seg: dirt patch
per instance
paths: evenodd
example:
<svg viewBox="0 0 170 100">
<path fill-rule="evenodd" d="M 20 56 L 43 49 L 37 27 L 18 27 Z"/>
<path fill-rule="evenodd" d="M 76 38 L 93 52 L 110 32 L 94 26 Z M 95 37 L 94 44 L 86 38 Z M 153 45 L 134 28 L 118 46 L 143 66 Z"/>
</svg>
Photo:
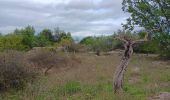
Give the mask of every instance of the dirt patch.
<svg viewBox="0 0 170 100">
<path fill-rule="evenodd" d="M 136 84 L 142 82 L 142 80 L 138 77 L 132 77 L 128 80 L 129 84 Z"/>
<path fill-rule="evenodd" d="M 170 93 L 168 92 L 163 92 L 159 94 L 159 95 L 151 97 L 149 100 L 170 100 Z"/>
</svg>

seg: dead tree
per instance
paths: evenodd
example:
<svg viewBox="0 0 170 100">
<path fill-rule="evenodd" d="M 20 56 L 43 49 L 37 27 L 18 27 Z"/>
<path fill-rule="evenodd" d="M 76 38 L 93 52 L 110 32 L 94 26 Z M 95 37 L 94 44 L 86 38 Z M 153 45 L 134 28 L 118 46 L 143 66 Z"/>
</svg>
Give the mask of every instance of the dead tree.
<svg viewBox="0 0 170 100">
<path fill-rule="evenodd" d="M 118 39 L 124 43 L 124 50 L 125 48 L 123 56 L 120 63 L 115 72 L 113 82 L 114 92 L 116 93 L 122 90 L 123 84 L 123 82 L 124 74 L 126 70 L 131 57 L 133 53 L 133 45 L 136 43 L 143 42 L 141 41 L 146 41 L 147 36 L 146 34 L 145 39 L 135 41 L 130 38 L 129 38 L 125 36 L 120 37 L 122 36 L 117 36 L 114 38 Z"/>
</svg>

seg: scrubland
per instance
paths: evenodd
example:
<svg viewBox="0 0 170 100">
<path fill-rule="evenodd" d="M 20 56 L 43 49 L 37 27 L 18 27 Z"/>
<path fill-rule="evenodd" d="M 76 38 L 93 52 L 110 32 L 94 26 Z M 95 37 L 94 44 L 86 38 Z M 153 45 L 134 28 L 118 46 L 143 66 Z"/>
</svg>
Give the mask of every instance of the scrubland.
<svg viewBox="0 0 170 100">
<path fill-rule="evenodd" d="M 49 57 L 48 52 L 44 53 L 44 51 L 38 54 L 34 51 L 30 51 L 28 52 L 24 52 L 24 59 L 26 59 L 28 64 L 33 67 L 37 74 L 34 73 L 35 78 L 32 79 L 35 81 L 26 82 L 24 87 L 19 89 L 15 88 L 9 89 L 4 91 L 0 93 L 0 99 L 3 100 L 145 100 L 149 99 L 153 97 L 161 92 L 170 92 L 170 61 L 166 60 L 160 60 L 156 55 L 134 54 L 131 60 L 125 75 L 124 82 L 123 92 L 119 94 L 114 94 L 112 85 L 114 72 L 117 66 L 119 65 L 121 57 L 121 51 L 115 51 L 107 53 L 102 53 L 101 56 L 97 56 L 93 53 L 77 53 L 53 52 Z M 44 71 L 51 66 L 52 66 L 45 75 L 44 76 Z M 22 78 L 27 78 L 26 76 Z"/>
</svg>

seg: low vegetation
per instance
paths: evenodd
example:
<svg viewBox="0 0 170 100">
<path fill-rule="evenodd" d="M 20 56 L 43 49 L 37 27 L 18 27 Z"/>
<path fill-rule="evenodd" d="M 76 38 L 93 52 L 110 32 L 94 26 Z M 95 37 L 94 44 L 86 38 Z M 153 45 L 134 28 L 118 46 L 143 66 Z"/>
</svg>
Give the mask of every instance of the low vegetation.
<svg viewBox="0 0 170 100">
<path fill-rule="evenodd" d="M 13 32 L 9 34 L 3 35 L 0 34 L 0 99 L 5 100 L 142 100 L 151 99 L 157 94 L 164 92 L 170 92 L 170 61 L 168 60 L 170 57 L 170 26 L 169 22 L 170 16 L 168 8 L 170 4 L 169 0 L 140 0 L 137 2 L 134 0 L 123 0 L 122 5 L 123 11 L 130 13 L 131 17 L 127 18 L 127 23 L 123 24 L 124 30 L 119 30 L 112 35 L 108 36 L 92 36 L 84 37 L 79 43 L 75 42 L 70 32 L 66 32 L 57 28 L 53 30 L 48 29 L 44 29 L 37 34 L 33 26 L 28 26 L 21 29 L 17 29 Z M 121 90 L 118 94 L 114 94 L 113 87 L 113 73 L 120 62 L 122 58 L 122 54 L 128 60 L 121 64 L 123 66 L 127 64 L 129 66 L 125 74 L 124 80 L 123 79 L 124 72 L 121 77 L 121 84 L 123 80 L 125 85 L 121 85 Z M 145 28 L 137 32 L 132 31 L 136 25 Z M 143 42 L 139 41 L 136 45 L 133 40 L 139 40 L 144 38 L 148 41 Z M 116 36 L 123 36 L 118 41 Z M 134 49 L 134 55 L 131 54 Z M 125 47 L 125 51 L 121 50 Z M 120 40 L 124 40 L 124 43 Z"/>
<path fill-rule="evenodd" d="M 4 94 L 4 92 L 0 97 L 1 99 L 18 100 L 48 100 L 46 99 L 55 100 L 90 100 L 127 100 L 127 98 L 131 100 L 145 100 L 161 92 L 170 92 L 170 78 L 169 74 L 170 70 L 169 65 L 169 61 L 163 61 L 155 58 L 156 55 L 152 55 L 146 56 L 148 55 L 139 54 L 133 55 L 132 59 L 129 65 L 127 72 L 125 76 L 125 83 L 123 88 L 124 92 L 120 94 L 113 94 L 112 79 L 114 70 L 119 63 L 119 59 L 121 59 L 121 56 L 119 56 L 119 52 L 115 52 L 108 55 L 95 56 L 95 54 L 87 53 L 77 53 L 73 56 L 75 56 L 81 60 L 81 63 L 77 64 L 73 67 L 69 66 L 69 67 L 54 68 L 49 71 L 47 76 L 43 75 L 33 82 L 33 83 L 26 86 L 25 89 L 17 91 L 12 91 Z M 69 56 L 74 55 L 69 53 Z"/>
<path fill-rule="evenodd" d="M 0 58 L 0 65 L 1 73 L 0 87 L 1 93 L 0 99 L 6 99 L 21 100 L 25 99 L 32 100 L 45 100 L 49 99 L 56 100 L 63 100 L 67 99 L 72 100 L 114 100 L 125 100 L 130 97 L 133 100 L 144 100 L 153 96 L 161 92 L 170 92 L 168 87 L 170 86 L 169 81 L 169 61 L 165 61 L 157 60 L 158 55 L 162 55 L 160 46 L 158 46 L 159 42 L 154 37 L 152 40 L 134 45 L 134 53 L 145 53 L 149 55 L 145 57 L 145 54 L 135 54 L 130 63 L 129 67 L 125 76 L 123 91 L 121 94 L 113 94 L 113 87 L 112 85 L 113 73 L 121 58 L 122 51 L 123 47 L 123 43 L 121 41 L 114 39 L 115 36 L 120 35 L 126 35 L 134 39 L 138 39 L 143 38 L 143 33 L 132 33 L 129 31 L 119 31 L 111 36 L 87 37 L 83 39 L 80 43 L 75 43 L 72 38 L 68 33 L 59 33 L 59 35 L 48 35 L 42 32 L 47 32 L 48 34 L 52 31 L 47 30 L 43 30 L 40 34 L 36 35 L 29 35 L 31 34 L 29 30 L 33 28 L 27 28 L 16 31 L 12 34 L 0 36 L 0 51 L 1 49 Z M 164 52 L 164 56 L 168 57 L 168 52 Z"/>
<path fill-rule="evenodd" d="M 169 81 L 169 61 L 162 61 L 157 59 L 161 54 L 161 48 L 157 46 L 159 42 L 154 39 L 150 41 L 140 43 L 134 46 L 134 53 L 145 53 L 149 55 L 147 56 L 144 54 L 136 54 L 133 56 L 126 74 L 124 82 L 123 91 L 121 94 L 113 94 L 113 87 L 112 85 L 113 73 L 121 58 L 122 51 L 123 47 L 123 43 L 121 41 L 114 39 L 115 36 L 120 35 L 126 35 L 134 39 L 139 38 L 137 39 L 143 38 L 143 33 L 132 33 L 129 31 L 119 31 L 111 36 L 87 37 L 83 39 L 80 43 L 75 43 L 68 33 L 59 33 L 60 38 L 58 37 L 54 38 L 55 35 L 49 35 L 42 32 L 46 31 L 48 34 L 51 32 L 48 30 L 44 30 L 38 35 L 27 36 L 23 33 L 17 33 L 17 31 L 12 34 L 0 36 L 0 51 L 1 49 L 0 58 L 0 65 L 1 73 L 0 87 L 1 93 L 0 99 L 25 100 L 45 100 L 49 99 L 56 100 L 64 100 L 66 99 L 73 100 L 125 100 L 130 97 L 133 100 L 144 100 L 149 98 L 161 92 L 170 92 L 168 87 L 170 86 Z M 38 36 L 43 35 L 41 38 Z M 44 44 L 44 38 L 46 42 Z M 33 42 L 28 42 L 31 40 Z M 94 56 L 97 54 L 99 56 Z"/>
<path fill-rule="evenodd" d="M 5 91 L 12 88 L 19 89 L 23 89 L 26 84 L 26 83 L 31 82 L 38 76 L 38 71 L 29 64 L 29 62 L 27 62 L 24 58 L 24 54 L 22 52 L 12 51 L 4 51 L 6 52 L 1 52 L 0 55 L 0 71 L 1 69 L 0 74 L 0 92 Z"/>
<path fill-rule="evenodd" d="M 27 60 L 35 67 L 41 69 L 39 70 L 44 70 L 44 74 L 47 75 L 48 71 L 54 67 L 57 68 L 61 68 L 68 67 L 68 66 L 72 67 L 76 64 L 79 64 L 80 62 L 79 58 L 75 58 L 77 57 L 70 55 L 72 56 L 70 56 L 66 54 L 65 56 L 64 52 L 59 51 L 58 53 L 54 48 L 38 48 L 36 49 L 35 47 L 35 49 L 28 52 L 27 55 Z"/>
</svg>

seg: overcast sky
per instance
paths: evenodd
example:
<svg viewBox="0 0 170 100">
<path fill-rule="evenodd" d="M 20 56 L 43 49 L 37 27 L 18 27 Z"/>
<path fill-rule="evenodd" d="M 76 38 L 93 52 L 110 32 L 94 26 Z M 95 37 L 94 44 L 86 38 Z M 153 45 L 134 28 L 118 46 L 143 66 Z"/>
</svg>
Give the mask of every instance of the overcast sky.
<svg viewBox="0 0 170 100">
<path fill-rule="evenodd" d="M 21 28 L 30 25 L 34 26 L 37 32 L 42 30 L 43 28 L 47 28 L 52 29 L 56 27 L 59 27 L 64 30 L 67 31 L 71 32 L 73 36 L 79 36 L 98 35 L 102 35 L 111 34 L 115 31 L 121 28 L 121 23 L 124 23 L 126 19 L 129 15 L 121 10 L 121 4 L 122 0 L 0 0 L 0 32 L 4 34 L 11 32 L 16 28 Z"/>
</svg>

